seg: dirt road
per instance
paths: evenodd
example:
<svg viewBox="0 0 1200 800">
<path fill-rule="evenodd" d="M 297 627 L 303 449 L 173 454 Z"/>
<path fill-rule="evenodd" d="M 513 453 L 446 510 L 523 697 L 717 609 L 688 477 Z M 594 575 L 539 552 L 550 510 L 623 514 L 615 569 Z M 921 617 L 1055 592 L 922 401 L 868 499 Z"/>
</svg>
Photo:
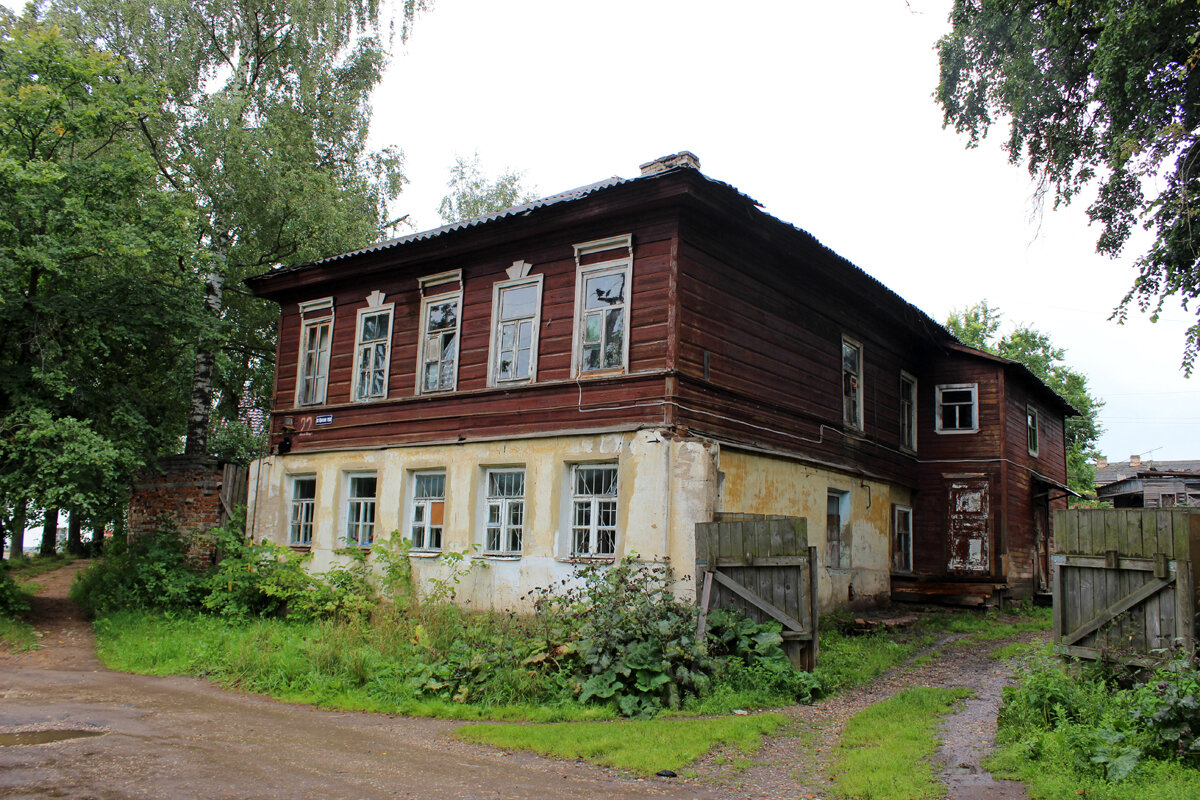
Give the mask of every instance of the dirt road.
<svg viewBox="0 0 1200 800">
<path fill-rule="evenodd" d="M 458 722 L 319 710 L 220 689 L 202 680 L 131 675 L 105 670 L 95 657 L 91 630 L 66 595 L 77 564 L 36 578 L 45 587 L 34 601 L 32 621 L 43 634 L 41 649 L 18 655 L 0 653 L 0 734 L 69 729 L 103 734 L 29 746 L 0 747 L 0 798 L 78 798 L 86 800 L 164 799 L 271 800 L 409 798 L 690 798 L 796 798 L 828 796 L 827 768 L 843 724 L 853 713 L 910 685 L 970 686 L 981 698 L 947 723 L 955 748 L 942 753 L 952 799 L 1023 797 L 1019 785 L 992 786 L 977 764 L 984 747 L 971 749 L 973 743 L 988 742 L 994 729 L 995 702 L 1006 671 L 980 649 L 952 648 L 929 665 L 899 670 L 864 688 L 812 706 L 788 709 L 794 721 L 787 734 L 768 741 L 750 765 L 730 770 L 712 758 L 699 766 L 697 779 L 635 779 L 595 766 L 496 750 L 459 741 L 450 736 Z"/>
</svg>

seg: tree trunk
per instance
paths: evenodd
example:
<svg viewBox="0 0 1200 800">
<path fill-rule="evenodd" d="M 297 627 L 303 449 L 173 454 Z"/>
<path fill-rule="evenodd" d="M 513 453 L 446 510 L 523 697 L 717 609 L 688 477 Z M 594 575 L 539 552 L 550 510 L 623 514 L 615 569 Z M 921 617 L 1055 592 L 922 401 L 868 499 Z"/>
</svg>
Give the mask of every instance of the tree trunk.
<svg viewBox="0 0 1200 800">
<path fill-rule="evenodd" d="M 121 513 L 114 522 L 113 542 L 124 544 L 128 541 L 125 513 Z"/>
<path fill-rule="evenodd" d="M 184 452 L 188 455 L 203 455 L 207 453 L 207 440 L 210 424 L 213 389 L 213 378 L 215 362 L 215 351 L 210 336 L 204 336 L 199 343 L 194 363 L 188 425 Z M 214 270 L 206 278 L 204 309 L 213 316 L 214 320 L 219 319 L 223 293 L 224 276 L 219 270 Z"/>
<path fill-rule="evenodd" d="M 81 555 L 83 549 L 82 544 L 82 518 L 80 514 L 77 510 L 71 510 L 69 517 L 67 542 L 66 547 L 69 554 L 76 556 Z"/>
<path fill-rule="evenodd" d="M 43 527 L 43 532 L 40 550 L 40 554 L 44 556 L 48 556 L 56 554 L 56 541 L 59 511 L 58 509 L 47 509 L 45 513 L 45 521 Z"/>
<path fill-rule="evenodd" d="M 27 500 L 19 499 L 16 505 L 11 532 L 12 544 L 10 558 L 24 558 L 25 529 L 28 519 L 27 510 Z"/>
</svg>

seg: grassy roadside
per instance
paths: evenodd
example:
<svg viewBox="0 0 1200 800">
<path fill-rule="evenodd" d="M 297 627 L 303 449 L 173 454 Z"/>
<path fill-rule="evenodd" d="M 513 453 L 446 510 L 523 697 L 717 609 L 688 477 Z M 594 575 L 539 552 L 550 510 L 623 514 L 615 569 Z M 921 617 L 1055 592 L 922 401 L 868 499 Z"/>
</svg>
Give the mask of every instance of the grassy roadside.
<svg viewBox="0 0 1200 800">
<path fill-rule="evenodd" d="M 839 791 L 844 797 L 874 800 L 912 800 L 944 796 L 944 787 L 936 780 L 930 758 L 938 748 L 937 727 L 941 716 L 949 712 L 955 703 L 971 694 L 968 689 L 916 688 L 901 692 L 856 714 L 846 725 L 832 772 Z"/>
</svg>

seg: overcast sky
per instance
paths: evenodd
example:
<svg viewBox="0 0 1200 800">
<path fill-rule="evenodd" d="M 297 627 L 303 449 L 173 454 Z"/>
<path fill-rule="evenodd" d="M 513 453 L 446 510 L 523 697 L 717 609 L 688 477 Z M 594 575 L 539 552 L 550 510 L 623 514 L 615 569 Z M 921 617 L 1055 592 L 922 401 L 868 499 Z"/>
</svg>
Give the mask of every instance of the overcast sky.
<svg viewBox="0 0 1200 800">
<path fill-rule="evenodd" d="M 1185 379 L 1178 368 L 1189 315 L 1173 303 L 1156 325 L 1136 314 L 1122 327 L 1106 320 L 1133 281 L 1135 246 L 1119 261 L 1097 255 L 1085 212 L 1087 196 L 1069 209 L 1034 212 L 1032 184 L 1024 168 L 1008 164 L 995 134 L 974 150 L 965 149 L 965 138 L 943 128 L 932 94 L 938 81 L 934 44 L 946 31 L 950 0 L 859 0 L 855 2 L 659 0 L 580 2 L 557 0 L 436 0 L 435 8 L 420 19 L 407 46 L 397 44 L 386 80 L 376 96 L 372 141 L 403 148 L 411 183 L 397 207 L 423 229 L 440 225 L 437 209 L 455 156 L 479 152 L 485 171 L 523 170 L 526 185 L 546 195 L 615 175 L 633 177 L 642 162 L 685 149 L 696 153 L 707 175 L 732 184 L 761 203 L 766 211 L 809 232 L 938 320 L 983 298 L 1004 311 L 1008 323 L 1028 323 L 1050 334 L 1105 402 L 1101 450 L 1112 460 L 1135 454 L 1162 460 L 1200 458 L 1200 379 Z"/>
<path fill-rule="evenodd" d="M 435 9 L 420 19 L 407 46 L 399 47 L 375 103 L 374 142 L 402 146 L 411 183 L 399 207 L 423 229 L 441 224 L 436 210 L 456 154 L 479 153 L 485 170 L 519 169 L 540 194 L 549 194 L 614 175 L 635 176 L 640 163 L 685 149 L 697 154 L 707 175 L 732 184 L 761 203 L 767 212 L 806 230 L 938 320 L 985 297 L 1013 323 L 1031 324 L 1050 334 L 1104 400 L 1102 451 L 1113 460 L 1136 454 L 1158 459 L 1200 459 L 1200 384 L 1178 370 L 1189 315 L 1174 304 L 1155 325 L 1136 314 L 1124 327 L 1106 320 L 1133 281 L 1135 248 L 1119 261 L 1099 256 L 1085 213 L 1088 197 L 1068 209 L 1034 214 L 1033 187 L 1025 168 L 1008 164 L 996 135 L 969 151 L 962 136 L 944 129 L 932 95 L 937 83 L 936 40 L 948 30 L 949 0 L 863 0 L 851 3 L 662 1 L 575 3 L 558 0 L 438 0 Z"/>
</svg>

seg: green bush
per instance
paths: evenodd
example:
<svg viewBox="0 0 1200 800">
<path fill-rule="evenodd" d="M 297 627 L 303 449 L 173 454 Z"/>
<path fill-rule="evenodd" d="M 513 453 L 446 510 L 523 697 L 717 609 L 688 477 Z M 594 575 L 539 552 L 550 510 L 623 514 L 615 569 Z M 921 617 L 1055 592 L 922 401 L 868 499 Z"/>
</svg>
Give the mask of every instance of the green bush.
<svg viewBox="0 0 1200 800">
<path fill-rule="evenodd" d="M 21 589 L 11 575 L 8 565 L 4 562 L 0 567 L 0 616 L 11 617 L 20 612 L 28 609 L 28 597 Z"/>
<path fill-rule="evenodd" d="M 155 610 L 173 612 L 199 609 L 205 593 L 207 564 L 201 559 L 192 559 L 190 554 L 194 552 L 194 537 L 182 533 L 172 525 L 163 525 L 153 533 L 135 537 L 126 544 L 115 543 L 107 555 L 78 574 L 69 594 L 90 616 L 99 616 L 123 609 Z"/>
</svg>

